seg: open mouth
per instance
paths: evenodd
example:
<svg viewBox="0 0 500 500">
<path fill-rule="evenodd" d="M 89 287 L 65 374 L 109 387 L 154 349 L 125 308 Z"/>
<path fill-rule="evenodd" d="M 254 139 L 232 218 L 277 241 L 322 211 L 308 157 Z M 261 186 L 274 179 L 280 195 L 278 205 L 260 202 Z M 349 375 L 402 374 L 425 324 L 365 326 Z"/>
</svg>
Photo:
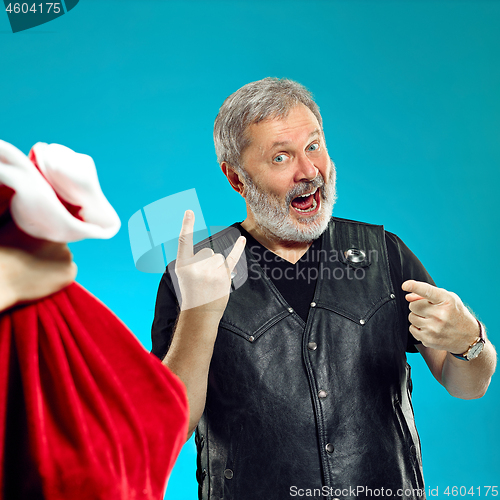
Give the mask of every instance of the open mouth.
<svg viewBox="0 0 500 500">
<path fill-rule="evenodd" d="M 305 194 L 297 197 L 292 200 L 291 205 L 297 212 L 309 214 L 314 212 L 318 210 L 320 205 L 320 191 L 318 187 L 311 193 Z"/>
</svg>

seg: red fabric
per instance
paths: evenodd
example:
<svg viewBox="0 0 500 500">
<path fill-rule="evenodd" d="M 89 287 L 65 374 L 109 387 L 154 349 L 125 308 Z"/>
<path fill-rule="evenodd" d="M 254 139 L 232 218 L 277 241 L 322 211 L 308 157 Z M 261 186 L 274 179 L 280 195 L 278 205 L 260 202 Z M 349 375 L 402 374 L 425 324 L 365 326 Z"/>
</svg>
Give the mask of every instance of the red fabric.
<svg viewBox="0 0 500 500">
<path fill-rule="evenodd" d="M 0 184 L 0 219 L 4 215 L 9 211 L 10 203 L 11 199 L 15 192 L 13 189 L 7 186 Z"/>
<path fill-rule="evenodd" d="M 104 305 L 78 284 L 74 283 L 60 292 L 29 305 L 17 307 L 0 315 L 0 434 L 3 444 L 0 454 L 0 498 L 11 499 L 79 500 L 102 499 L 108 500 L 161 499 L 164 492 L 166 481 L 187 434 L 188 407 L 185 389 L 180 380 L 144 349 L 123 323 Z"/>
</svg>

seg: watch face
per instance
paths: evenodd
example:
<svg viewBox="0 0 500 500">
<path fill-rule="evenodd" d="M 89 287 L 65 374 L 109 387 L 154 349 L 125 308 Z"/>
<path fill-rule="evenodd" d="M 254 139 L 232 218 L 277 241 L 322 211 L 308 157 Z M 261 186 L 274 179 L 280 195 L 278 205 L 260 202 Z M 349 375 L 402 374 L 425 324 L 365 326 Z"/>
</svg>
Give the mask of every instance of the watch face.
<svg viewBox="0 0 500 500">
<path fill-rule="evenodd" d="M 479 341 L 478 343 L 471 347 L 467 356 L 468 359 L 470 360 L 475 358 L 480 354 L 483 349 L 484 345 L 484 343 Z"/>
</svg>

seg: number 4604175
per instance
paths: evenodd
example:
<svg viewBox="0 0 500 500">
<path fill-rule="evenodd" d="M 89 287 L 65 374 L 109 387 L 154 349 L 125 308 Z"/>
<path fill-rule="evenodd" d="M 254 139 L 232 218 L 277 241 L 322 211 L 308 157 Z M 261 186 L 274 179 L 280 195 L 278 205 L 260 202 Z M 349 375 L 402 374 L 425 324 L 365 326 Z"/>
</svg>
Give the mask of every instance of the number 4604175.
<svg viewBox="0 0 500 500">
<path fill-rule="evenodd" d="M 479 496 L 498 496 L 498 486 L 485 486 L 471 487 L 468 489 L 464 486 L 459 487 L 454 485 L 453 487 L 447 486 L 443 493 L 448 496 L 474 496 L 475 494 Z"/>
<path fill-rule="evenodd" d="M 39 4 L 35 3 L 30 4 L 26 3 L 9 3 L 6 9 L 7 12 L 17 14 L 21 13 L 26 14 L 30 12 L 35 13 L 53 13 L 57 14 L 61 12 L 61 3 L 52 3 L 44 2 Z"/>
</svg>

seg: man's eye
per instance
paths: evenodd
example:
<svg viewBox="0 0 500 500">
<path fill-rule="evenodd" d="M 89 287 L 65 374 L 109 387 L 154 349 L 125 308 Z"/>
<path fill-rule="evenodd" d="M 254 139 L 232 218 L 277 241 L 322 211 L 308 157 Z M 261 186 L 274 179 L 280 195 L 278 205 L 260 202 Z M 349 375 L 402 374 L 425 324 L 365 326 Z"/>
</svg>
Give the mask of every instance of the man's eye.
<svg viewBox="0 0 500 500">
<path fill-rule="evenodd" d="M 308 147 L 308 151 L 315 151 L 319 149 L 319 145 L 318 143 L 314 143 L 312 144 Z"/>
<path fill-rule="evenodd" d="M 287 155 L 281 154 L 277 156 L 272 160 L 275 162 L 280 163 L 285 161 Z"/>
</svg>

